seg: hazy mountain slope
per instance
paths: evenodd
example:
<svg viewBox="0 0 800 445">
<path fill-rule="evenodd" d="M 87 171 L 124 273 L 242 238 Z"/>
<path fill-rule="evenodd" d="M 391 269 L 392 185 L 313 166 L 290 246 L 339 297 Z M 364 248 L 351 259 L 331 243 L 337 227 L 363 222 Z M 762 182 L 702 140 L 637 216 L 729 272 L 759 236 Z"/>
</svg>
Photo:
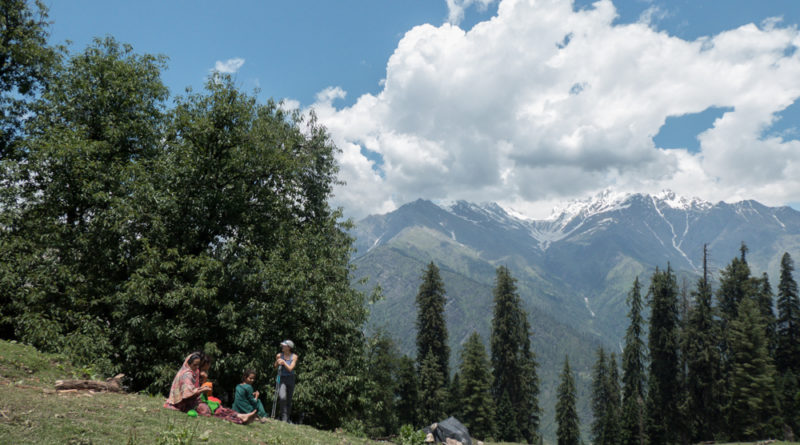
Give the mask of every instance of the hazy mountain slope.
<svg viewBox="0 0 800 445">
<path fill-rule="evenodd" d="M 534 347 L 539 357 L 543 392 L 541 402 L 550 420 L 554 402 L 549 398 L 566 352 L 575 370 L 587 379 L 595 347 L 601 343 L 619 350 L 627 321 L 626 296 L 635 277 L 639 276 L 645 294 L 654 268 L 671 266 L 678 276 L 679 282 L 692 289 L 702 269 L 703 244 L 709 245 L 709 266 L 713 278 L 738 254 L 742 241 L 750 247 L 747 258 L 754 274 L 768 273 L 775 288 L 780 259 L 785 251 L 800 259 L 800 213 L 788 207 L 771 208 L 752 201 L 713 204 L 696 198 L 690 199 L 667 192 L 656 195 L 635 194 L 621 195 L 606 192 L 585 200 L 570 202 L 544 220 L 527 219 L 496 204 L 475 204 L 462 201 L 441 206 L 421 199 L 385 215 L 373 215 L 357 223 L 354 233 L 357 250 L 352 262 L 357 266 L 355 278 L 369 277 L 371 285 L 380 284 L 386 298 L 372 306 L 371 323 L 383 326 L 397 339 L 405 353 L 414 352 L 415 318 L 414 300 L 424 266 L 432 260 L 440 267 L 449 298 L 446 310 L 452 351 L 458 352 L 460 343 L 474 329 L 488 340 L 493 285 L 496 266 L 507 265 L 518 282 L 518 289 L 532 320 Z"/>
</svg>

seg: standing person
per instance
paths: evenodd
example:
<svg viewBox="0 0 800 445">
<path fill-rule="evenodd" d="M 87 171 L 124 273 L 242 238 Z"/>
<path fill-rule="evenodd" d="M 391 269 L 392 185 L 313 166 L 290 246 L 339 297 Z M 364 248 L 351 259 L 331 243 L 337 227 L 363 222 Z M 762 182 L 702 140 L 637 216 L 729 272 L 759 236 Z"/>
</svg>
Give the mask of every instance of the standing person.
<svg viewBox="0 0 800 445">
<path fill-rule="evenodd" d="M 259 417 L 262 419 L 268 417 L 262 403 L 259 399 L 260 395 L 258 391 L 254 391 L 253 384 L 256 378 L 256 374 L 255 370 L 249 369 L 242 374 L 242 382 L 236 388 L 234 402 L 232 408 L 239 413 L 248 413 L 256 410 Z"/>
<path fill-rule="evenodd" d="M 292 396 L 295 384 L 295 375 L 294 370 L 297 364 L 298 359 L 298 355 L 293 352 L 294 348 L 294 343 L 287 339 L 280 343 L 282 351 L 276 355 L 276 359 L 274 366 L 278 371 L 280 375 L 280 383 L 278 391 L 278 397 L 280 402 L 281 420 L 289 422 L 291 411 Z"/>
</svg>

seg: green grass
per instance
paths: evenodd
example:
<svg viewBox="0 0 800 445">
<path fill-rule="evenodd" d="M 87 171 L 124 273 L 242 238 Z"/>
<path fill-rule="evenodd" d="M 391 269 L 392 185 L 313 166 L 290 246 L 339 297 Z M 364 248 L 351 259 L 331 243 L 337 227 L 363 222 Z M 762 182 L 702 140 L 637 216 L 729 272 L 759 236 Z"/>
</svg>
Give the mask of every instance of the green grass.
<svg viewBox="0 0 800 445">
<path fill-rule="evenodd" d="M 318 430 L 308 426 L 291 425 L 273 420 L 247 425 L 237 425 L 215 418 L 191 418 L 182 413 L 162 408 L 164 398 L 141 394 L 87 393 L 57 393 L 53 388 L 56 380 L 67 378 L 85 378 L 89 370 L 72 367 L 67 359 L 57 355 L 44 354 L 27 345 L 0 340 L 0 444 L 64 444 L 71 445 L 124 444 L 244 444 L 267 445 L 292 444 L 326 445 L 373 444 L 384 443 L 354 437 L 345 433 Z M 798 442 L 774 442 L 778 445 L 797 445 Z"/>
<path fill-rule="evenodd" d="M 273 420 L 247 425 L 238 425 L 214 418 L 191 418 L 182 413 L 162 408 L 164 398 L 140 394 L 91 393 L 86 392 L 59 394 L 53 389 L 55 380 L 67 378 L 83 378 L 84 370 L 74 368 L 63 357 L 41 353 L 29 346 L 0 340 L 0 444 L 146 444 L 157 443 L 176 444 L 180 443 L 253 444 L 372 444 L 379 443 L 337 432 L 321 431 L 308 426 L 291 425 Z M 179 441 L 180 436 L 192 437 L 192 442 Z"/>
</svg>

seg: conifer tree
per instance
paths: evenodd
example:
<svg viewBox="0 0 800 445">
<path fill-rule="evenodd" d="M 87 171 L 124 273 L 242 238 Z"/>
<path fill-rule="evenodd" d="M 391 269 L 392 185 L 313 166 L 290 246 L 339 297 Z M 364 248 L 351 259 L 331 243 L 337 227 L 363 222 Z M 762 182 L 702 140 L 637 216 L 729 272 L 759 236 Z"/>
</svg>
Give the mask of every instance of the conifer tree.
<svg viewBox="0 0 800 445">
<path fill-rule="evenodd" d="M 777 335 L 776 331 L 777 323 L 773 305 L 774 295 L 766 271 L 759 280 L 754 278 L 753 288 L 756 293 L 756 298 L 759 309 L 764 321 L 765 329 L 765 334 L 767 341 L 767 348 L 770 356 L 774 358 L 777 347 Z"/>
<path fill-rule="evenodd" d="M 800 384 L 794 374 L 791 370 L 788 370 L 781 375 L 777 373 L 778 384 L 777 391 L 780 407 L 780 413 L 785 425 L 790 428 L 795 439 L 788 437 L 784 437 L 785 440 L 796 440 L 797 434 L 800 433 L 800 399 L 796 396 L 800 395 Z"/>
<path fill-rule="evenodd" d="M 459 418 L 462 418 L 463 406 L 462 384 L 459 372 L 456 372 L 451 380 L 447 390 L 447 395 L 448 395 L 445 406 L 447 415 Z"/>
<path fill-rule="evenodd" d="M 645 364 L 646 346 L 642 338 L 643 334 L 642 300 L 639 280 L 637 276 L 627 299 L 629 310 L 629 325 L 626 331 L 622 362 L 623 373 L 622 404 L 620 426 L 621 445 L 644 445 L 644 416 L 645 384 L 646 380 L 645 371 Z"/>
<path fill-rule="evenodd" d="M 688 403 L 687 418 L 692 442 L 712 441 L 721 428 L 720 393 L 720 357 L 718 347 L 718 326 L 714 319 L 715 308 L 712 307 L 712 292 L 707 277 L 706 254 L 704 245 L 704 275 L 698 281 L 696 289 L 693 293 L 694 303 L 690 313 L 684 336 L 687 367 L 687 383 Z"/>
<path fill-rule="evenodd" d="M 522 439 L 533 444 L 538 438 L 539 415 L 538 396 L 539 391 L 535 357 L 531 349 L 530 333 L 530 325 L 516 290 L 515 281 L 506 267 L 502 266 L 497 269 L 496 285 L 494 291 L 494 302 L 491 341 L 491 354 L 493 370 L 493 383 L 492 392 L 498 408 L 498 438 L 507 441 L 517 441 Z M 510 412 L 516 424 L 516 428 L 499 428 L 507 423 L 508 419 L 502 418 Z"/>
<path fill-rule="evenodd" d="M 446 417 L 446 406 L 447 392 L 439 362 L 430 350 L 422 361 L 419 371 L 419 398 L 418 403 L 420 420 L 426 425 L 442 420 Z"/>
<path fill-rule="evenodd" d="M 487 353 L 478 333 L 473 331 L 464 346 L 460 371 L 461 378 L 460 389 L 462 403 L 461 416 L 463 422 L 472 436 L 481 439 L 495 436 L 495 406 L 491 391 L 491 381 L 492 377 Z"/>
<path fill-rule="evenodd" d="M 764 437 L 770 437 L 777 432 L 777 410 L 778 402 L 775 391 L 775 371 L 773 363 L 769 355 L 764 320 L 756 301 L 746 297 L 740 304 L 738 316 L 730 324 L 731 371 L 730 380 L 730 406 L 728 412 L 728 427 L 733 440 L 752 440 Z"/>
<path fill-rule="evenodd" d="M 776 324 L 776 342 L 775 363 L 780 380 L 781 410 L 785 422 L 796 434 L 800 433 L 800 401 L 796 397 L 800 390 L 797 379 L 800 374 L 800 299 L 798 295 L 798 286 L 793 277 L 794 266 L 792 258 L 788 253 L 784 253 L 781 262 L 781 268 L 777 302 L 778 312 L 778 318 Z"/>
<path fill-rule="evenodd" d="M 648 341 L 650 360 L 648 376 L 648 387 L 646 407 L 647 413 L 647 434 L 650 444 L 658 445 L 676 442 L 681 425 L 678 408 L 677 391 L 680 385 L 678 365 L 679 361 L 678 345 L 677 282 L 670 266 L 664 271 L 656 270 L 652 277 L 649 292 L 649 302 L 651 313 Z"/>
<path fill-rule="evenodd" d="M 497 436 L 499 440 L 508 441 L 516 441 L 523 436 L 516 420 L 517 412 L 513 405 L 510 397 L 507 391 L 503 391 L 497 403 L 496 422 Z"/>
<path fill-rule="evenodd" d="M 449 375 L 449 357 L 450 353 L 447 341 L 448 336 L 444 310 L 446 299 L 444 286 L 440 276 L 438 267 L 431 261 L 424 272 L 422 282 L 416 297 L 417 317 L 416 327 L 417 331 L 417 359 L 420 363 L 430 352 L 437 361 L 437 367 L 442 374 L 440 379 L 444 385 L 448 385 Z"/>
<path fill-rule="evenodd" d="M 790 370 L 796 376 L 800 375 L 800 296 L 798 296 L 798 286 L 793 276 L 794 267 L 792 258 L 788 253 L 784 253 L 781 263 L 780 281 L 778 287 L 777 309 L 778 307 L 776 365 L 779 372 L 784 373 Z"/>
<path fill-rule="evenodd" d="M 568 356 L 565 356 L 564 365 L 560 378 L 560 382 L 557 391 L 556 415 L 557 429 L 557 445 L 580 445 L 580 423 L 576 407 L 576 400 L 577 398 L 574 377 L 569 365 Z"/>
<path fill-rule="evenodd" d="M 739 303 L 747 297 L 753 295 L 754 291 L 753 286 L 754 282 L 751 278 L 749 265 L 746 260 L 747 247 L 743 242 L 740 248 L 740 256 L 733 259 L 729 265 L 721 272 L 720 281 L 720 287 L 717 293 L 718 297 L 720 312 L 720 316 L 723 323 L 723 329 L 725 329 L 730 321 L 737 317 Z"/>
<path fill-rule="evenodd" d="M 621 398 L 620 377 L 616 354 L 612 352 L 608 357 L 608 378 L 606 383 L 609 395 L 608 406 L 607 437 L 611 438 L 613 444 L 619 444 L 621 439 L 621 428 L 620 424 L 621 412 Z"/>
<path fill-rule="evenodd" d="M 592 407 L 594 418 L 591 428 L 594 445 L 610 445 L 620 443 L 619 412 L 619 399 L 620 393 L 618 379 L 619 378 L 614 354 L 607 355 L 601 346 L 597 352 L 597 360 L 593 368 L 592 377 Z"/>
<path fill-rule="evenodd" d="M 380 331 L 369 339 L 367 351 L 367 366 L 365 380 L 366 400 L 364 421 L 369 437 L 386 437 L 396 432 L 399 426 L 395 404 L 395 397 L 397 381 L 395 370 L 397 366 L 398 357 L 394 343 L 387 333 Z"/>
<path fill-rule="evenodd" d="M 422 422 L 419 419 L 419 400 L 418 379 L 417 372 L 414 360 L 407 356 L 402 356 L 398 361 L 396 375 L 397 382 L 395 395 L 396 401 L 396 408 L 399 425 L 411 425 L 416 428 L 422 426 Z"/>
</svg>

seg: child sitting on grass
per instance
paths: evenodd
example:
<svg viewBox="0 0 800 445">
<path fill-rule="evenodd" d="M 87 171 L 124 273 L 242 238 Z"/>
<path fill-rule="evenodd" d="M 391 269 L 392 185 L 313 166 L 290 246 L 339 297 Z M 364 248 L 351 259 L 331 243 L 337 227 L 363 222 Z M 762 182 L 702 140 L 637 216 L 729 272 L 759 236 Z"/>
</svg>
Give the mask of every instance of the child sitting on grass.
<svg viewBox="0 0 800 445">
<path fill-rule="evenodd" d="M 249 369 L 242 374 L 242 383 L 236 386 L 234 402 L 232 408 L 239 413 L 249 413 L 255 410 L 260 418 L 266 418 L 267 414 L 262 403 L 259 399 L 259 392 L 254 390 L 253 386 L 256 376 L 256 371 Z"/>
</svg>

